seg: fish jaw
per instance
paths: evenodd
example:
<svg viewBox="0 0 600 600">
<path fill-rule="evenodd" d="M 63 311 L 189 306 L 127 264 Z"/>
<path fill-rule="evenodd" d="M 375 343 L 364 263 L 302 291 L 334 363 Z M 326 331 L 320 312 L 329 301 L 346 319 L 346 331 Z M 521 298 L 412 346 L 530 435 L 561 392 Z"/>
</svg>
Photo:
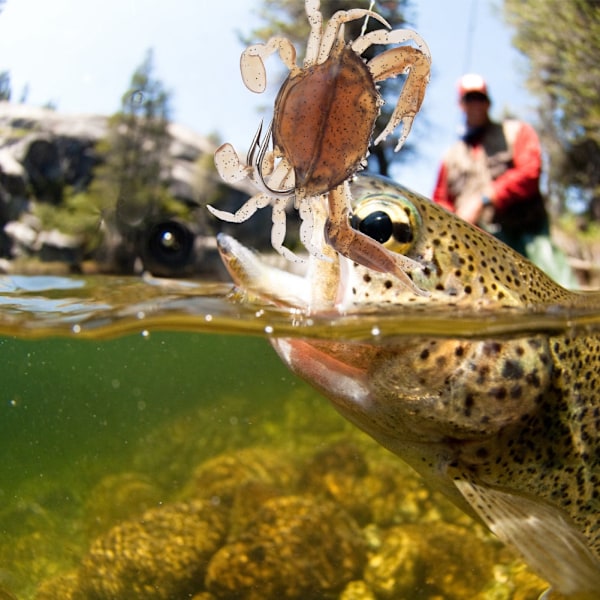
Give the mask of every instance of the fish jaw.
<svg viewBox="0 0 600 600">
<path fill-rule="evenodd" d="M 291 371 L 322 393 L 342 416 L 369 435 L 385 448 L 399 456 L 421 474 L 430 488 L 438 491 L 445 495 L 465 512 L 475 518 L 479 518 L 454 484 L 452 477 L 447 474 L 449 464 L 454 460 L 454 454 L 442 437 L 437 438 L 428 431 L 415 431 L 410 424 L 395 423 L 392 431 L 387 431 L 380 425 L 377 393 L 372 388 L 369 367 L 379 350 L 376 346 L 338 343 L 319 340 L 305 340 L 298 338 L 273 338 L 271 343 L 281 359 Z"/>
<path fill-rule="evenodd" d="M 324 314 L 343 314 L 346 309 L 344 304 L 347 297 L 346 290 L 351 261 L 339 255 L 327 246 L 323 245 L 324 259 L 313 257 L 308 258 L 304 274 L 299 275 L 283 269 L 267 264 L 259 254 L 248 248 L 229 235 L 221 233 L 217 235 L 217 246 L 222 260 L 236 287 L 244 292 L 280 307 L 295 309 L 307 315 Z"/>
<path fill-rule="evenodd" d="M 430 443 L 436 441 L 429 432 L 417 432 L 409 426 L 403 431 L 403 422 L 395 422 L 392 430 L 386 431 L 373 415 L 381 412 L 378 402 L 377 391 L 373 389 L 371 367 L 378 359 L 380 349 L 377 345 L 296 338 L 275 338 L 271 341 L 282 361 L 296 374 L 305 380 L 331 400 L 338 411 L 360 428 L 364 430 L 382 444 L 398 454 L 403 455 L 407 445 Z"/>
<path fill-rule="evenodd" d="M 228 272 L 239 289 L 280 306 L 292 307 L 304 310 L 308 308 L 311 296 L 311 289 L 305 278 L 267 264 L 261 259 L 260 255 L 245 246 L 229 235 L 221 233 L 217 235 L 217 246 L 222 260 Z"/>
</svg>

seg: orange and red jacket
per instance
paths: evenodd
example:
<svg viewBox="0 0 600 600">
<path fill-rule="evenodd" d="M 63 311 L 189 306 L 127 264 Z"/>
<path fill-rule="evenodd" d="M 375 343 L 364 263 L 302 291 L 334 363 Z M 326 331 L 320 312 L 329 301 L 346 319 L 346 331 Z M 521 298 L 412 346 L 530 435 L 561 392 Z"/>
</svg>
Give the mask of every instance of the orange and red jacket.
<svg viewBox="0 0 600 600">
<path fill-rule="evenodd" d="M 541 151 L 539 139 L 533 127 L 520 121 L 514 140 L 510 140 L 509 146 L 512 150 L 512 164 L 507 166 L 506 170 L 493 178 L 491 183 L 493 191 L 491 195 L 492 202 L 496 210 L 502 210 L 516 203 L 530 199 L 539 195 L 539 181 L 541 170 Z M 452 152 L 456 152 L 461 144 L 468 146 L 468 151 L 474 158 L 480 153 L 485 151 L 481 141 L 473 145 L 461 140 L 451 147 L 440 167 L 437 180 L 433 194 L 433 200 L 451 211 L 455 210 L 455 198 L 451 192 L 448 183 L 448 170 L 446 159 Z"/>
</svg>

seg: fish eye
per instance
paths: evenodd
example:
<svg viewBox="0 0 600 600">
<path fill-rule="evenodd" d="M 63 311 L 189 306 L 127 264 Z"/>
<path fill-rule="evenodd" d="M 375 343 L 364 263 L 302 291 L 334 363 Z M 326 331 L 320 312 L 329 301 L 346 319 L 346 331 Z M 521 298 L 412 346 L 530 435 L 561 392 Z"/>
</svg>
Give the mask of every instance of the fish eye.
<svg viewBox="0 0 600 600">
<path fill-rule="evenodd" d="M 377 210 L 370 213 L 361 219 L 354 215 L 356 222 L 355 228 L 365 234 L 379 242 L 384 244 L 392 237 L 394 227 L 390 216 L 385 212 L 381 210 Z"/>
<path fill-rule="evenodd" d="M 392 251 L 404 254 L 410 250 L 417 234 L 420 221 L 419 215 L 413 205 L 409 203 L 399 196 L 387 194 L 373 194 L 361 198 L 356 202 L 352 219 L 352 227 L 376 240 Z"/>
</svg>

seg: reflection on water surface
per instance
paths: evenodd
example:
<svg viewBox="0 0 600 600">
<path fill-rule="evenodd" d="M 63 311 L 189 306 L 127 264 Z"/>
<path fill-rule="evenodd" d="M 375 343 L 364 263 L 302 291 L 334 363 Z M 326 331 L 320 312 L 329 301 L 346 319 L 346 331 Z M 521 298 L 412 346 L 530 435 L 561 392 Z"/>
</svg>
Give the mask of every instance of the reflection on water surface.
<svg viewBox="0 0 600 600">
<path fill-rule="evenodd" d="M 396 335 L 425 335 L 475 337 L 527 332 L 572 329 L 590 330 L 600 326 L 600 314 L 594 309 L 565 309 L 559 305 L 538 313 L 516 309 L 499 314 L 495 311 L 470 313 L 442 307 L 413 306 L 381 308 L 345 315 L 333 314 L 307 315 L 297 311 L 267 306 L 255 299 L 234 292 L 230 284 L 136 277 L 97 277 L 1 276 L 0 281 L 0 332 L 20 337 L 71 336 L 93 339 L 107 338 L 149 330 L 175 330 L 241 334 L 366 340 L 370 342 Z"/>
</svg>

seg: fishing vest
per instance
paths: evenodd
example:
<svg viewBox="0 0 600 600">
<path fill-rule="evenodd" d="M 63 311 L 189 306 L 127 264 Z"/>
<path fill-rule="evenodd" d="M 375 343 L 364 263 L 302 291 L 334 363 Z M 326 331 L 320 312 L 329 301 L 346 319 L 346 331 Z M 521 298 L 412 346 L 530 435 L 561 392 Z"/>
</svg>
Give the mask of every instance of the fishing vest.
<svg viewBox="0 0 600 600">
<path fill-rule="evenodd" d="M 487 128 L 478 146 L 474 148 L 461 139 L 451 147 L 445 158 L 448 188 L 451 197 L 455 198 L 455 207 L 460 207 L 461 202 L 474 195 L 484 195 L 490 183 L 513 166 L 513 155 L 514 143 L 521 125 L 520 121 L 509 119 L 500 124 L 492 122 Z M 527 230 L 534 230 L 545 225 L 547 217 L 542 197 L 538 192 L 534 197 L 519 202 L 500 211 L 491 205 L 484 207 L 479 225 L 495 234 L 499 229 L 517 232 Z"/>
</svg>

